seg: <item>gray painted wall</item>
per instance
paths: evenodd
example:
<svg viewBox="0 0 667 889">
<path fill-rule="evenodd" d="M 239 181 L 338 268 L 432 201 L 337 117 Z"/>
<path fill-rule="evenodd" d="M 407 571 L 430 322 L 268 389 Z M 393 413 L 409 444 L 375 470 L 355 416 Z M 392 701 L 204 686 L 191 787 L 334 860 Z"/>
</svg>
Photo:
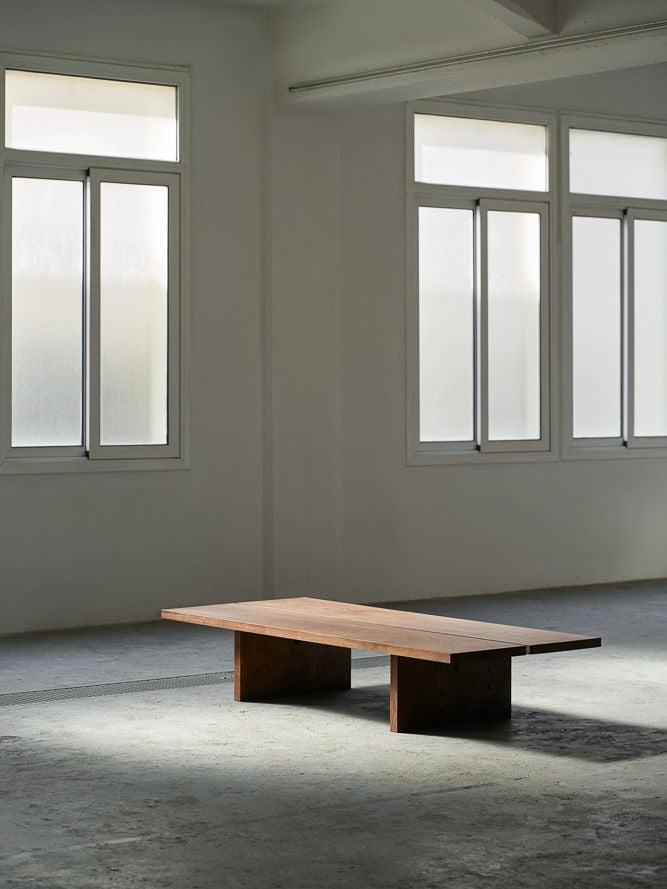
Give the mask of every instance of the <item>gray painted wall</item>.
<svg viewBox="0 0 667 889">
<path fill-rule="evenodd" d="M 326 593 L 360 601 L 445 596 L 661 576 L 667 574 L 667 462 L 660 460 L 567 462 L 476 466 L 404 466 L 404 249 L 403 110 L 399 106 L 325 114 L 276 109 L 274 113 L 273 300 L 275 324 L 273 346 L 275 431 L 276 593 Z M 648 68 L 475 94 L 478 99 L 666 118 L 667 65 Z"/>
<path fill-rule="evenodd" d="M 628 69 L 610 71 L 579 77 L 569 77 L 541 83 L 528 83 L 513 87 L 466 93 L 462 98 L 516 105 L 533 105 L 604 114 L 650 118 L 658 120 L 667 120 L 667 62 Z"/>
<path fill-rule="evenodd" d="M 168 0 L 115 0 L 107 3 L 84 0 L 4 0 L 0 6 L 0 42 L 5 48 L 67 53 L 129 61 L 191 65 L 192 75 L 192 275 L 191 470 L 184 471 L 0 477 L 0 632 L 155 618 L 161 605 L 261 596 L 263 580 L 262 419 L 262 252 L 265 104 L 268 87 L 268 41 L 262 13 L 201 3 L 179 3 Z"/>
<path fill-rule="evenodd" d="M 52 0 L 2 0 L 0 26 L 4 47 L 133 61 L 191 65 L 193 99 L 191 465 L 190 471 L 0 477 L 0 632 L 155 618 L 160 606 L 307 593 L 365 601 L 472 593 L 666 575 L 667 464 L 662 460 L 406 468 L 404 461 L 404 248 L 403 109 L 399 106 L 341 111 L 268 109 L 270 49 L 265 19 L 260 11 L 178 0 L 116 0 L 112 3 L 60 0 L 55 23 Z M 663 117 L 664 67 L 645 72 L 599 75 L 607 81 L 559 82 L 501 91 L 502 102 L 586 107 Z"/>
</svg>

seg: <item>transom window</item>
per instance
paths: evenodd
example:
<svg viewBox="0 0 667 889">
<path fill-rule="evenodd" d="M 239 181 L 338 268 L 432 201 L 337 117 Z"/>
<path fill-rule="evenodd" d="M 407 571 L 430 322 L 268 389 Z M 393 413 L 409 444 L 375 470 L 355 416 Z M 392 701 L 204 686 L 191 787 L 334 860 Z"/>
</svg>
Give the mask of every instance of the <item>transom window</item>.
<svg viewBox="0 0 667 889">
<path fill-rule="evenodd" d="M 4 67 L 3 238 L 6 247 L 4 348 L 6 392 L 2 436 L 5 462 L 12 464 L 56 459 L 127 468 L 133 460 L 173 460 L 182 456 L 180 340 L 181 294 L 182 165 L 179 114 L 183 79 L 154 71 L 156 82 L 142 69 L 140 80 Z"/>
</svg>

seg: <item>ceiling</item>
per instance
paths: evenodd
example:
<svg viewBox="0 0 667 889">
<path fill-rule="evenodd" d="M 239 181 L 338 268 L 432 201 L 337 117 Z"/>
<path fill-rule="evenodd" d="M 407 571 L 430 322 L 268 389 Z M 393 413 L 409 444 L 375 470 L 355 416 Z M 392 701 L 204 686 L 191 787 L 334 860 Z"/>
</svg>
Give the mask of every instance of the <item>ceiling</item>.
<svg viewBox="0 0 667 889">
<path fill-rule="evenodd" d="M 396 101 L 480 90 L 667 62 L 667 0 L 455 0 L 204 0 L 208 2 L 272 10 L 274 56 L 277 91 L 282 100 L 301 103 L 335 103 Z"/>
</svg>

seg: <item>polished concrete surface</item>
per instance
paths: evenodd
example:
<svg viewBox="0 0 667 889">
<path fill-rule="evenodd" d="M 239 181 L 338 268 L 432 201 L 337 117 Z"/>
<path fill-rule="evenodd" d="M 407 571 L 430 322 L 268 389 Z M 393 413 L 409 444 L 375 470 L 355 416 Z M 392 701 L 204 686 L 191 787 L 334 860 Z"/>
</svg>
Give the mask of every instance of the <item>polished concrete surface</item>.
<svg viewBox="0 0 667 889">
<path fill-rule="evenodd" d="M 388 729 L 388 660 L 360 652 L 354 663 L 353 690 L 259 704 L 234 704 L 230 679 L 232 661 L 231 633 L 172 623 L 12 637 L 0 641 L 0 887 L 54 889 L 214 889 L 320 889 L 542 887 L 546 889 L 647 887 L 662 889 L 667 883 L 665 802 L 667 750 L 666 584 L 645 583 L 405 604 L 409 609 L 604 636 L 604 648 L 514 659 L 514 705 L 512 721 L 418 734 L 392 735 Z"/>
</svg>

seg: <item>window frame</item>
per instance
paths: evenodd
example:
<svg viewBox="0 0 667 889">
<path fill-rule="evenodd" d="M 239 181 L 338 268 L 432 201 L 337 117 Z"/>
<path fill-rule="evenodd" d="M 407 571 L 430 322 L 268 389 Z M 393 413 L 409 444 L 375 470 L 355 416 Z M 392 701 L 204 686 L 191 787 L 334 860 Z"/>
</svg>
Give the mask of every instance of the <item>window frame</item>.
<svg viewBox="0 0 667 889">
<path fill-rule="evenodd" d="M 413 300 L 408 300 L 407 310 L 409 367 L 413 371 L 408 377 L 408 392 L 413 392 L 413 397 L 408 397 L 408 454 L 413 447 L 415 456 L 419 455 L 419 459 L 439 455 L 444 458 L 451 457 L 458 459 L 469 455 L 473 460 L 479 454 L 475 440 L 464 441 L 423 442 L 419 440 L 420 421 L 419 412 L 419 361 L 420 355 L 418 346 L 419 336 L 419 244 L 418 240 L 419 224 L 419 210 L 423 207 L 432 207 L 438 209 L 459 209 L 471 211 L 473 215 L 473 227 L 477 220 L 477 206 L 475 200 L 451 199 L 441 199 L 436 196 L 420 196 L 416 201 L 408 205 L 408 230 L 411 238 L 408 243 L 408 256 L 413 256 L 409 276 L 415 296 Z M 473 276 L 473 315 L 475 328 L 478 323 L 478 274 Z M 478 421 L 478 387 L 473 384 L 473 413 L 476 425 Z M 477 336 L 473 336 L 473 363 L 477 369 L 478 362 Z M 416 346 L 413 350 L 409 348 L 414 339 Z"/>
<path fill-rule="evenodd" d="M 13 363 L 12 358 L 12 216 L 12 179 L 17 178 L 81 182 L 83 186 L 82 195 L 82 210 L 85 205 L 86 185 L 86 171 L 72 168 L 56 170 L 52 167 L 20 164 L 5 164 L 2 193 L 2 231 L 8 233 L 3 239 L 2 263 L 3 315 L 7 320 L 0 331 L 2 381 L 0 385 L 2 392 L 0 419 L 0 452 L 8 460 L 49 457 L 58 458 L 85 457 L 85 443 L 86 405 L 82 385 L 82 441 L 80 445 L 64 446 L 32 447 L 12 446 L 11 424 Z M 84 280 L 81 284 L 82 314 L 82 381 L 85 371 L 85 338 L 84 333 L 86 309 Z M 87 263 L 84 250 L 83 255 L 83 274 L 85 279 Z M 83 225 L 85 229 L 86 220 L 84 215 Z"/>
<path fill-rule="evenodd" d="M 667 455 L 667 436 L 636 436 L 635 431 L 635 335 L 635 277 L 634 273 L 635 265 L 634 245 L 635 241 L 635 222 L 640 221 L 657 221 L 667 224 L 667 205 L 663 210 L 630 208 L 625 211 L 624 226 L 624 249 L 626 269 L 625 275 L 627 327 L 627 391 L 626 395 L 627 405 L 627 415 L 625 435 L 627 448 L 633 450 L 663 448 Z"/>
<path fill-rule="evenodd" d="M 173 173 L 152 173 L 91 168 L 89 172 L 91 225 L 88 301 L 89 338 L 88 343 L 88 390 L 89 394 L 88 415 L 88 446 L 91 460 L 166 458 L 178 456 L 178 436 L 174 441 L 170 430 L 180 430 L 178 388 L 179 371 L 178 312 L 180 295 L 178 291 L 180 243 L 178 221 L 180 216 L 179 177 Z M 100 268 L 100 188 L 102 183 L 115 183 L 168 187 L 168 288 L 167 418 L 168 440 L 165 445 L 100 445 L 100 361 L 101 357 L 100 282 L 99 278 Z"/>
<path fill-rule="evenodd" d="M 406 259 L 406 465 L 472 464 L 543 461 L 558 459 L 553 445 L 557 438 L 554 389 L 556 347 L 554 301 L 550 295 L 555 292 L 555 264 L 553 260 L 556 234 L 554 195 L 557 183 L 557 117 L 554 113 L 473 103 L 460 103 L 442 99 L 409 102 L 406 106 L 405 133 L 406 223 L 407 240 Z M 541 436 L 540 440 L 487 441 L 486 424 L 482 419 L 485 405 L 479 403 L 479 394 L 484 385 L 483 345 L 478 332 L 475 336 L 476 374 L 482 374 L 475 387 L 475 412 L 477 427 L 482 433 L 479 446 L 476 442 L 423 442 L 419 437 L 419 264 L 418 220 L 419 206 L 473 209 L 478 220 L 485 208 L 540 212 L 547 221 L 547 230 L 542 226 L 540 356 Z M 546 129 L 548 188 L 544 191 L 456 186 L 419 182 L 414 177 L 414 114 L 427 114 L 539 125 Z M 479 311 L 480 295 L 477 291 L 479 275 L 475 275 L 475 312 Z"/>
<path fill-rule="evenodd" d="M 569 441 L 577 452 L 582 449 L 600 449 L 603 453 L 606 449 L 622 447 L 623 443 L 623 433 L 619 436 L 580 438 L 573 435 L 574 417 L 574 355 L 573 340 L 574 336 L 573 317 L 574 298 L 573 277 L 573 229 L 572 220 L 576 217 L 614 219 L 620 222 L 621 296 L 621 349 L 619 357 L 621 366 L 621 385 L 620 400 L 621 430 L 625 428 L 626 416 L 625 391 L 627 376 L 627 368 L 623 352 L 624 327 L 627 319 L 627 307 L 625 303 L 623 280 L 626 268 L 626 258 L 624 249 L 625 237 L 623 232 L 624 222 L 624 212 L 614 207 L 587 204 L 586 206 L 570 207 L 567 213 L 563 231 L 564 292 L 567 292 L 567 298 L 563 300 L 564 335 L 564 352 L 565 358 L 563 364 L 565 384 L 562 389 L 563 415 L 564 453 L 569 456 Z"/>
<path fill-rule="evenodd" d="M 549 341 L 549 206 L 546 201 L 502 200 L 483 198 L 478 202 L 478 217 L 480 221 L 479 245 L 480 249 L 479 340 L 480 392 L 481 396 L 479 407 L 480 449 L 481 453 L 521 453 L 544 452 L 549 450 L 549 371 L 548 367 Z M 541 435 L 539 439 L 525 439 L 491 440 L 488 436 L 488 275 L 487 270 L 488 212 L 514 212 L 540 216 L 540 316 L 539 320 L 540 370 L 539 386 L 540 400 L 539 414 Z"/>
<path fill-rule="evenodd" d="M 667 199 L 652 199 L 570 192 L 569 129 L 579 129 L 644 136 L 655 136 L 667 139 L 667 122 L 567 112 L 560 114 L 561 132 L 559 143 L 560 188 L 559 193 L 562 236 L 562 267 L 563 321 L 561 390 L 562 416 L 561 454 L 567 460 L 616 459 L 638 459 L 667 457 L 667 437 L 635 437 L 634 430 L 634 321 L 633 315 L 634 265 L 632 246 L 632 230 L 635 219 L 652 219 L 667 220 Z M 622 221 L 621 251 L 622 281 L 621 405 L 622 437 L 604 438 L 574 438 L 573 431 L 573 302 L 572 253 L 573 249 L 572 220 L 575 216 L 616 218 Z"/>
<path fill-rule="evenodd" d="M 0 385 L 0 473 L 82 472 L 187 469 L 189 465 L 188 406 L 189 316 L 190 312 L 189 277 L 190 86 L 188 69 L 181 66 L 147 66 L 2 51 L 0 55 L 0 163 L 3 171 L 0 180 L 2 211 L 0 218 L 3 267 L 0 306 L 3 381 Z M 86 428 L 89 414 L 94 416 L 100 405 L 89 395 L 97 381 L 91 372 L 88 386 L 84 384 L 84 443 L 82 447 L 11 448 L 11 207 L 7 179 L 18 170 L 28 178 L 88 179 L 94 192 L 94 182 L 105 181 L 165 184 L 170 188 L 169 212 L 168 441 L 166 445 L 100 446 L 91 434 L 90 447 L 86 450 Z M 149 160 L 97 155 L 82 155 L 5 147 L 5 73 L 7 69 L 143 83 L 165 84 L 176 88 L 177 106 L 178 157 L 176 161 Z M 84 317 L 91 310 L 89 337 L 91 344 L 99 335 L 89 294 L 84 301 Z M 90 257 L 84 257 L 84 279 L 90 272 Z M 91 242 L 95 240 L 95 226 L 89 226 Z"/>
</svg>

